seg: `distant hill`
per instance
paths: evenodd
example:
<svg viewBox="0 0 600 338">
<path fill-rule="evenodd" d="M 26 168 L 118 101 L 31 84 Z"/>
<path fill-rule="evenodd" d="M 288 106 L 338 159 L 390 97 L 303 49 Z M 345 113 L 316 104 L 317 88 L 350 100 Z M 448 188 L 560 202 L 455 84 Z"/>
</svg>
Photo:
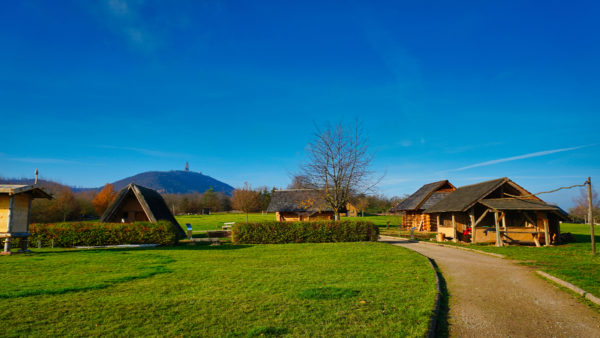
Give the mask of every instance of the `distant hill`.
<svg viewBox="0 0 600 338">
<path fill-rule="evenodd" d="M 115 190 L 119 190 L 127 186 L 128 184 L 133 183 L 156 190 L 161 193 L 190 193 L 197 192 L 202 193 L 212 187 L 216 192 L 222 192 L 230 196 L 234 189 L 232 186 L 217 180 L 209 176 L 195 172 L 187 171 L 149 171 L 119 180 L 113 183 Z"/>
</svg>

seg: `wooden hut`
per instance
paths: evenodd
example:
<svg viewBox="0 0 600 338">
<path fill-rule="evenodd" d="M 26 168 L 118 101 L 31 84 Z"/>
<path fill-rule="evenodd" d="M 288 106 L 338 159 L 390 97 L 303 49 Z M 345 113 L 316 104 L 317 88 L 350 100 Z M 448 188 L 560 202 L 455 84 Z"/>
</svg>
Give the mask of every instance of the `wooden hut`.
<svg viewBox="0 0 600 338">
<path fill-rule="evenodd" d="M 19 252 L 28 252 L 27 240 L 30 235 L 29 230 L 31 203 L 34 198 L 43 198 L 52 199 L 52 196 L 41 188 L 35 185 L 0 185 L 0 238 L 4 238 L 4 249 L 0 254 L 7 255 L 11 255 L 11 238 L 21 238 L 20 242 L 21 247 Z"/>
<path fill-rule="evenodd" d="M 160 220 L 170 221 L 179 238 L 185 238 L 186 234 L 180 226 L 166 204 L 162 196 L 154 190 L 131 183 L 120 191 L 112 204 L 107 209 L 101 217 L 101 222 L 116 222 L 129 223 L 138 221 L 157 222 Z"/>
<path fill-rule="evenodd" d="M 501 247 L 505 242 L 516 243 L 534 243 L 538 246 L 542 243 L 550 245 L 560 233 L 559 221 L 568 219 L 565 212 L 557 206 L 547 204 L 508 178 L 505 177 L 476 184 L 460 187 L 432 206 L 424 211 L 439 223 L 437 232 L 448 238 L 475 243 L 494 243 Z"/>
<path fill-rule="evenodd" d="M 415 227 L 420 231 L 437 231 L 437 223 L 435 218 L 432 219 L 429 214 L 422 212 L 426 209 L 432 206 L 456 189 L 448 180 L 443 180 L 424 185 L 414 193 L 404 200 L 400 202 L 390 209 L 390 213 L 403 213 L 402 224 L 405 227 Z"/>
<path fill-rule="evenodd" d="M 267 210 L 269 212 L 276 212 L 276 221 L 297 221 L 320 220 L 330 220 L 334 219 L 334 212 L 325 202 L 322 191 L 313 189 L 292 189 L 288 190 L 279 190 L 273 191 L 270 203 Z"/>
</svg>

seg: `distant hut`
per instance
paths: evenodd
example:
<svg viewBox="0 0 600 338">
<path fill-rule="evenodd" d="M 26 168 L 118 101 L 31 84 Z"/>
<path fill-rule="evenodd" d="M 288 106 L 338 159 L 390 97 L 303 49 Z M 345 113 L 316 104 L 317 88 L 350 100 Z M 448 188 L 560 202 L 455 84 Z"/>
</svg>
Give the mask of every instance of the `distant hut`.
<svg viewBox="0 0 600 338">
<path fill-rule="evenodd" d="M 271 201 L 267 209 L 268 212 L 276 212 L 276 221 L 297 221 L 320 220 L 330 220 L 334 219 L 334 212 L 326 203 L 323 197 L 323 192 L 319 190 L 309 189 L 292 189 L 288 190 L 279 190 L 273 191 Z"/>
<path fill-rule="evenodd" d="M 436 219 L 438 224 L 438 233 L 443 233 L 445 237 L 475 243 L 495 243 L 501 246 L 504 242 L 521 243 L 534 243 L 539 246 L 541 242 L 551 244 L 560 233 L 560 221 L 568 219 L 565 212 L 557 206 L 547 204 L 508 178 L 505 177 L 476 184 L 460 187 L 429 208 L 424 211 Z"/>
<path fill-rule="evenodd" d="M 30 235 L 29 230 L 31 201 L 36 198 L 43 198 L 52 199 L 52 196 L 36 185 L 0 185 L 0 238 L 4 238 L 4 249 L 0 254 L 7 255 L 11 255 L 11 239 L 16 238 L 20 238 L 21 247 L 20 252 L 28 252 L 27 240 Z"/>
<path fill-rule="evenodd" d="M 437 223 L 435 218 L 433 219 L 422 211 L 432 206 L 456 189 L 448 180 L 444 180 L 423 185 L 421 188 L 404 200 L 400 202 L 390 209 L 390 213 L 403 213 L 402 224 L 405 227 L 416 227 L 421 231 L 437 231 Z"/>
<path fill-rule="evenodd" d="M 169 209 L 162 196 L 154 190 L 131 183 L 120 191 L 115 200 L 107 209 L 101 217 L 101 222 L 118 222 L 129 223 L 139 221 L 146 221 L 155 223 L 161 220 L 170 221 L 179 238 L 185 238 L 185 233 Z"/>
</svg>

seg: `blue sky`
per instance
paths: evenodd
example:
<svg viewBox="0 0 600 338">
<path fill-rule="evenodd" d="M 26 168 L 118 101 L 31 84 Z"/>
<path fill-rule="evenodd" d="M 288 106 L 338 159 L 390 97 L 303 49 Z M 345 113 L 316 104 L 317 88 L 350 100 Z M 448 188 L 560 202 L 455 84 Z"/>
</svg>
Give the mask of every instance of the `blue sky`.
<svg viewBox="0 0 600 338">
<path fill-rule="evenodd" d="M 0 12 L 0 113 L 4 124 L 0 136 L 0 175 L 7 177 L 30 177 L 37 166 L 43 177 L 78 186 L 98 186 L 142 171 L 182 169 L 188 160 L 192 171 L 200 171 L 237 187 L 248 181 L 254 186 L 285 187 L 304 158 L 304 149 L 316 125 L 359 117 L 376 153 L 374 169 L 385 177 L 378 189 L 389 196 L 411 193 L 426 182 L 447 178 L 459 186 L 506 175 L 533 192 L 584 182 L 586 176 L 600 177 L 600 147 L 597 135 L 600 123 L 600 23 L 597 19 L 600 7 L 596 2 L 560 1 L 442 2 L 420 1 L 403 2 L 251 1 L 183 1 L 171 2 L 122 0 L 49 2 L 24 0 L 3 3 Z M 541 196 L 569 208 L 574 191 Z"/>
</svg>

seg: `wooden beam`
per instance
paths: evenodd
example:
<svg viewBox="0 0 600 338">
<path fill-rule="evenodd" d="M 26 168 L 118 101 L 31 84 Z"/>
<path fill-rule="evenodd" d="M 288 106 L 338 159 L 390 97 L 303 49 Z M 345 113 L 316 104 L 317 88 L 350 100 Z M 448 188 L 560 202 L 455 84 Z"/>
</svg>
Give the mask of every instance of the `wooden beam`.
<svg viewBox="0 0 600 338">
<path fill-rule="evenodd" d="M 540 235 L 536 233 L 536 234 L 533 235 L 533 239 L 536 246 L 537 247 L 541 247 L 538 236 Z"/>
<path fill-rule="evenodd" d="M 475 226 L 477 226 L 485 217 L 490 210 L 491 209 L 486 209 L 488 210 L 485 210 L 483 214 L 478 218 L 474 225 Z"/>
<path fill-rule="evenodd" d="M 506 221 L 505 212 L 502 212 L 501 217 L 502 221 L 502 225 L 505 231 L 506 231 Z"/>
<path fill-rule="evenodd" d="M 453 242 L 457 242 L 457 231 L 456 227 L 455 216 L 453 212 L 452 214 L 452 218 L 453 236 Z"/>
<path fill-rule="evenodd" d="M 495 225 L 496 233 L 496 246 L 498 247 L 502 247 L 503 245 L 500 233 L 500 231 L 498 219 L 498 212 L 494 212 Z"/>
<path fill-rule="evenodd" d="M 533 221 L 527 213 L 528 212 L 523 212 L 523 214 L 528 221 L 533 225 L 531 226 L 537 227 L 537 226 L 536 222 Z"/>
<path fill-rule="evenodd" d="M 438 213 L 436 216 L 437 227 L 439 231 L 440 223 L 440 216 Z"/>
<path fill-rule="evenodd" d="M 470 212 L 470 217 L 471 225 L 471 243 L 475 243 L 476 241 L 476 228 L 475 215 L 475 211 L 473 207 Z"/>
<path fill-rule="evenodd" d="M 550 240 L 549 229 L 548 220 L 546 216 L 543 220 L 544 228 L 545 242 L 545 246 L 549 246 L 550 244 Z"/>
</svg>

